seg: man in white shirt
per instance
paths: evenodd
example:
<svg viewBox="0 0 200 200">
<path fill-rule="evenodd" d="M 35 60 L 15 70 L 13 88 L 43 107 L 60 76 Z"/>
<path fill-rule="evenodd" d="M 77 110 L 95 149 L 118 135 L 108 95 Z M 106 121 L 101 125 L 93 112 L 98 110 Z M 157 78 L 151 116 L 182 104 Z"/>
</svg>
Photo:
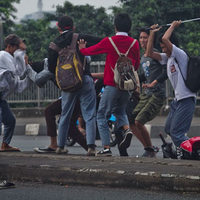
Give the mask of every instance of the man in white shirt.
<svg viewBox="0 0 200 200">
<path fill-rule="evenodd" d="M 175 97 L 170 106 L 170 110 L 165 126 L 165 132 L 170 135 L 176 147 L 180 147 L 182 142 L 189 138 L 185 135 L 188 131 L 190 127 L 194 112 L 196 103 L 196 95 L 187 88 L 183 79 L 185 79 L 187 74 L 188 57 L 186 53 L 181 49 L 177 47 L 178 45 L 177 40 L 173 34 L 174 29 L 178 27 L 181 23 L 181 21 L 174 21 L 165 33 L 165 34 L 159 37 L 158 40 L 162 49 L 162 53 L 153 52 L 153 42 L 155 33 L 160 29 L 157 24 L 151 26 L 150 38 L 147 47 L 147 55 L 152 58 L 160 61 L 161 64 L 167 64 L 167 73 L 175 93 Z"/>
<path fill-rule="evenodd" d="M 9 146 L 14 132 L 16 120 L 14 115 L 11 110 L 6 100 L 6 97 L 11 94 L 15 92 L 21 92 L 30 86 L 32 82 L 27 76 L 24 80 L 20 80 L 19 76 L 17 76 L 17 72 L 16 68 L 18 67 L 22 69 L 23 69 L 22 65 L 26 65 L 24 64 L 27 63 L 27 59 L 25 62 L 25 58 L 20 60 L 22 61 L 21 62 L 14 57 L 14 53 L 20 48 L 21 42 L 20 38 L 16 35 L 15 34 L 11 34 L 6 37 L 4 41 L 5 45 L 5 51 L 0 51 L 0 135 L 2 131 L 1 126 L 3 122 L 4 126 L 4 134 L 2 144 L 0 148 L 0 152 L 5 151 L 20 151 L 19 148 Z"/>
</svg>

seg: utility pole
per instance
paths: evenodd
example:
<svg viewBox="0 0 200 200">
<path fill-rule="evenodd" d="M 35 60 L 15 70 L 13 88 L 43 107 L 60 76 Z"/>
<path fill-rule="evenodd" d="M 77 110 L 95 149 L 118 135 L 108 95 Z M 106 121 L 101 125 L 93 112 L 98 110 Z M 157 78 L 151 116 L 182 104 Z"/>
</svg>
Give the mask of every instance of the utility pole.
<svg viewBox="0 0 200 200">
<path fill-rule="evenodd" d="M 0 50 L 2 50 L 4 46 L 3 41 L 3 23 L 6 22 L 2 20 L 1 15 L 0 18 Z"/>
</svg>

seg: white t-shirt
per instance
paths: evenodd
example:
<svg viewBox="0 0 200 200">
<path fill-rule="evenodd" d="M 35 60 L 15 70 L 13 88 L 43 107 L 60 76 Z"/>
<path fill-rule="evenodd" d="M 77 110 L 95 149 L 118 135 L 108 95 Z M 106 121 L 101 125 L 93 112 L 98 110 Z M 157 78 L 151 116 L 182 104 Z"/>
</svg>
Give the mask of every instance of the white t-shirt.
<svg viewBox="0 0 200 200">
<path fill-rule="evenodd" d="M 175 98 L 178 100 L 184 99 L 190 97 L 196 97 L 196 94 L 191 92 L 186 86 L 182 76 L 181 73 L 182 72 L 182 73 L 185 79 L 186 78 L 187 72 L 187 67 L 189 58 L 188 57 L 186 53 L 181 49 L 173 45 L 172 49 L 172 53 L 170 57 L 166 57 L 168 56 L 164 53 L 161 53 L 162 60 L 159 62 L 162 64 L 167 64 L 167 71 L 168 77 L 174 89 L 175 94 Z M 177 62 L 175 60 L 175 57 L 178 62 L 178 65 Z M 181 72 L 180 72 L 179 66 L 181 69 L 181 71 Z"/>
</svg>

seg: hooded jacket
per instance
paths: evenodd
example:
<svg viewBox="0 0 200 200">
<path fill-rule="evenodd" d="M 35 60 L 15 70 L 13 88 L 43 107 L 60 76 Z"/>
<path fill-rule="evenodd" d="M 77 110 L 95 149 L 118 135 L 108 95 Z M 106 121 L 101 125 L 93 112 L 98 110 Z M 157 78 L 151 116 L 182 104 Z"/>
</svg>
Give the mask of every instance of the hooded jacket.
<svg viewBox="0 0 200 200">
<path fill-rule="evenodd" d="M 68 31 L 63 33 L 56 38 L 55 38 L 54 42 L 59 48 L 63 48 L 69 46 L 71 46 L 70 45 L 72 41 L 73 32 L 72 31 Z M 55 74 L 55 70 L 57 63 L 58 56 L 58 52 L 54 50 L 49 48 L 49 52 L 48 61 L 49 71 L 54 74 Z M 79 34 L 78 37 L 77 41 L 81 40 L 79 39 L 85 39 L 83 40 L 87 41 L 87 47 L 96 44 L 102 40 L 102 38 L 93 36 L 92 35 L 84 34 Z M 80 59 L 83 64 L 84 58 L 84 57 L 80 52 L 77 44 L 76 48 Z M 90 72 L 89 65 L 86 65 L 85 70 L 85 75 L 90 75 Z"/>
</svg>

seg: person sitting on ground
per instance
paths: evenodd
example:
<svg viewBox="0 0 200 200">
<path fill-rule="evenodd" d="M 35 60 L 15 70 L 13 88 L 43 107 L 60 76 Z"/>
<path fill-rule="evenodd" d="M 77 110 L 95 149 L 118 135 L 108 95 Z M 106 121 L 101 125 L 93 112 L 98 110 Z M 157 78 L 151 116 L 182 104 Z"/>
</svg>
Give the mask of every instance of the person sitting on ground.
<svg viewBox="0 0 200 200">
<path fill-rule="evenodd" d="M 154 59 L 159 60 L 161 64 L 167 64 L 167 74 L 175 93 L 175 99 L 171 102 L 170 107 L 170 111 L 167 118 L 165 125 L 165 132 L 171 136 L 172 140 L 177 148 L 178 149 L 183 141 L 188 140 L 188 137 L 185 135 L 189 130 L 192 120 L 195 108 L 196 102 L 196 94 L 192 92 L 187 88 L 185 84 L 184 79 L 186 79 L 187 69 L 188 62 L 189 58 L 183 50 L 178 47 L 178 40 L 173 32 L 177 28 L 178 28 L 182 21 L 173 21 L 170 26 L 165 33 L 159 36 L 158 39 L 163 53 L 160 53 L 153 51 L 153 47 L 154 37 L 155 33 L 161 30 L 157 24 L 151 26 L 150 36 L 148 42 L 146 54 L 150 57 Z"/>
</svg>

